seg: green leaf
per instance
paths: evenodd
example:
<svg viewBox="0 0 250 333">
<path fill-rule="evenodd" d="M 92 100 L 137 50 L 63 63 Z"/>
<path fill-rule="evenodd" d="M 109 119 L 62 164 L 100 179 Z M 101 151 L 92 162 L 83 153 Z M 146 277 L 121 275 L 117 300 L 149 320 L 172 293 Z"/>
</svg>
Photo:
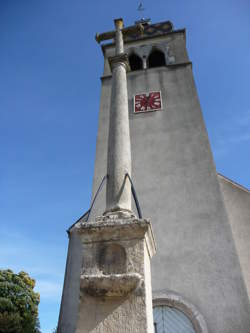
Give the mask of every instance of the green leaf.
<svg viewBox="0 0 250 333">
<path fill-rule="evenodd" d="M 38 306 L 40 301 L 40 297 L 39 293 L 34 292 L 35 282 L 27 273 L 22 271 L 17 274 L 10 270 L 0 270 L 0 333 L 39 333 Z"/>
</svg>

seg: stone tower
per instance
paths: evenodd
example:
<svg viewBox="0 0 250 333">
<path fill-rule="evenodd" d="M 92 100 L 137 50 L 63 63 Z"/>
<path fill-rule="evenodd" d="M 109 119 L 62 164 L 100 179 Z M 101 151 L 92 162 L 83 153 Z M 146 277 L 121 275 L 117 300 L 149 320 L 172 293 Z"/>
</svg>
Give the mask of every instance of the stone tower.
<svg viewBox="0 0 250 333">
<path fill-rule="evenodd" d="M 213 159 L 192 73 L 192 64 L 187 55 L 185 29 L 175 30 L 170 21 L 152 24 L 147 19 L 139 22 L 144 28 L 144 35 L 130 34 L 124 36 L 124 51 L 128 56 L 130 68 L 126 76 L 127 80 L 128 106 L 132 160 L 131 177 L 135 187 L 143 215 L 151 219 L 157 246 L 157 253 L 152 260 L 152 282 L 155 332 L 160 333 L 183 331 L 176 329 L 186 327 L 184 332 L 239 333 L 250 333 L 250 306 L 245 284 L 228 216 Z M 112 70 L 109 59 L 115 55 L 115 43 L 106 43 L 102 48 L 104 59 L 104 71 L 101 78 L 102 85 L 93 187 L 93 199 L 103 178 L 107 173 L 107 158 L 110 117 L 112 81 Z M 82 260 L 79 237 L 72 231 L 70 238 L 61 314 L 66 309 L 70 318 L 76 318 L 77 312 L 78 286 Z M 106 203 L 105 183 L 90 213 L 84 215 L 80 221 L 93 221 L 105 211 Z M 169 332 L 165 327 L 172 327 Z"/>
<path fill-rule="evenodd" d="M 125 51 L 129 57 L 131 71 L 127 73 L 128 95 L 132 160 L 132 177 L 143 214 L 151 219 L 158 251 L 152 260 L 152 284 L 154 305 L 163 304 L 175 307 L 184 312 L 191 321 L 195 332 L 238 333 L 250 333 L 250 313 L 249 302 L 222 194 L 220 188 L 208 138 L 202 115 L 192 72 L 192 64 L 187 54 L 185 29 L 175 30 L 170 21 L 153 24 L 144 21 L 144 32 L 142 36 L 130 36 L 125 39 Z M 111 85 L 111 73 L 108 58 L 114 54 L 113 43 L 102 46 L 104 61 L 104 71 L 101 78 L 102 84 L 93 189 L 95 194 L 103 176 L 107 173 L 106 164 Z M 100 215 L 105 207 L 105 190 L 102 190 L 92 211 L 92 217 Z"/>
</svg>

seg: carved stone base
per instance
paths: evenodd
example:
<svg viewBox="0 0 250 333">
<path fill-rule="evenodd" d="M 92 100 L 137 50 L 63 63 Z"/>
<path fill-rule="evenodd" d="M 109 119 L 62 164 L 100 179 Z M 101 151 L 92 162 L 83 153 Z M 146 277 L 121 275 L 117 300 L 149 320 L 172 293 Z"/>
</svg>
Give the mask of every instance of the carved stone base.
<svg viewBox="0 0 250 333">
<path fill-rule="evenodd" d="M 114 218 L 113 214 L 108 214 L 99 218 L 97 222 L 78 223 L 73 227 L 79 236 L 82 246 L 82 266 L 80 278 L 80 288 L 81 294 L 80 299 L 76 333 L 94 332 L 111 333 L 139 332 L 148 333 L 153 333 L 150 259 L 155 252 L 155 245 L 150 222 L 144 219 L 128 218 Z"/>
</svg>

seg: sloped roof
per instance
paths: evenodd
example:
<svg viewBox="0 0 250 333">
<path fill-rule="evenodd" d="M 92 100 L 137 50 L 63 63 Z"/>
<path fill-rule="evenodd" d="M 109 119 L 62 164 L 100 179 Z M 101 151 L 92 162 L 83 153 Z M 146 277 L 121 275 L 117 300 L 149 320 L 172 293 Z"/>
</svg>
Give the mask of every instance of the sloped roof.
<svg viewBox="0 0 250 333">
<path fill-rule="evenodd" d="M 219 173 L 217 173 L 218 177 L 222 178 L 225 181 L 229 183 L 234 186 L 235 186 L 244 191 L 248 193 L 249 194 L 250 194 L 250 190 L 247 188 L 241 185 L 234 181 Z"/>
</svg>

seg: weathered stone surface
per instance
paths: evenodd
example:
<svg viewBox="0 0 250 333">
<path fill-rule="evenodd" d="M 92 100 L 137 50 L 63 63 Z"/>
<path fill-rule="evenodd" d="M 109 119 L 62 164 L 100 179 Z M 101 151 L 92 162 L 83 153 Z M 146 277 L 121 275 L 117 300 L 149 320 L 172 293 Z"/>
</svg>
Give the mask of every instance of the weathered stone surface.
<svg viewBox="0 0 250 333">
<path fill-rule="evenodd" d="M 145 310 L 146 305 L 144 297 L 139 297 L 134 294 L 129 294 L 131 295 L 122 298 L 118 297 L 100 298 L 92 297 L 84 294 L 79 305 L 79 312 L 78 325 L 76 333 L 83 333 L 87 332 L 96 333 L 143 333 L 148 332 L 153 333 L 153 328 L 149 331 L 148 320 Z M 87 307 L 88 312 L 84 311 Z"/>
<path fill-rule="evenodd" d="M 120 59 L 113 68 L 112 83 L 111 105 L 110 109 L 109 132 L 108 157 L 107 172 L 109 176 L 107 183 L 106 211 L 113 211 L 125 209 L 126 210 L 131 210 L 131 186 L 129 180 L 126 176 L 127 172 L 131 176 L 131 153 L 129 128 L 128 107 L 127 82 L 126 73 L 126 63 L 122 63 L 122 59 Z"/>
<path fill-rule="evenodd" d="M 81 287 L 82 291 L 91 296 L 98 297 L 120 297 L 124 296 L 138 288 L 143 284 L 143 281 L 141 275 L 137 273 L 129 273 L 127 274 L 115 274 L 105 275 L 101 274 L 97 275 L 81 275 Z"/>
<path fill-rule="evenodd" d="M 79 223 L 74 226 L 72 230 L 78 234 L 82 244 L 82 265 L 80 282 L 81 296 L 79 306 L 77 325 L 77 332 L 144 332 L 153 333 L 152 305 L 150 271 L 150 258 L 155 252 L 155 245 L 150 222 L 144 219 L 140 220 L 136 219 L 110 219 L 104 216 L 102 222 L 97 222 Z"/>
<path fill-rule="evenodd" d="M 149 220 L 132 218 L 114 220 L 103 216 L 103 220 L 98 222 L 78 223 L 70 229 L 70 249 L 68 258 L 63 300 L 61 307 L 61 312 L 59 326 L 60 333 L 85 333 L 89 332 L 112 333 L 144 332 L 153 333 L 151 282 L 150 260 L 155 251 L 154 238 Z M 79 259 L 75 262 L 72 258 Z"/>
<path fill-rule="evenodd" d="M 121 53 L 123 54 L 116 55 L 112 57 L 109 57 L 109 61 L 110 67 L 112 71 L 112 73 L 116 66 L 118 66 L 122 65 L 126 70 L 127 72 L 130 68 L 128 59 L 128 55 L 125 53 Z"/>
<path fill-rule="evenodd" d="M 83 243 L 109 241 L 121 240 L 123 243 L 126 239 L 130 241 L 145 238 L 147 248 L 151 257 L 154 255 L 156 250 L 154 238 L 150 221 L 146 219 L 138 219 L 134 218 L 130 219 L 107 219 L 104 215 L 102 221 L 99 217 L 99 222 L 95 222 L 79 223 L 74 226 L 74 230 L 75 230 L 81 235 L 81 239 Z"/>
<path fill-rule="evenodd" d="M 120 245 L 115 243 L 111 243 L 113 244 L 105 244 L 102 248 L 98 257 L 100 270 L 102 270 L 103 274 L 107 275 L 114 274 L 122 274 L 126 272 L 126 265 L 127 257 L 126 252 L 123 246 Z"/>
<path fill-rule="evenodd" d="M 116 31 L 115 38 L 115 45 L 116 51 L 114 56 L 109 59 L 112 72 L 112 87 L 110 108 L 109 131 L 108 156 L 107 167 L 108 180 L 107 181 L 106 206 L 106 212 L 122 211 L 123 210 L 131 211 L 131 190 L 129 180 L 126 176 L 126 174 L 131 175 L 131 152 L 129 126 L 128 109 L 127 83 L 126 72 L 129 67 L 127 55 L 124 52 L 124 47 L 122 31 L 123 27 L 123 19 L 116 19 L 115 22 Z"/>
</svg>

